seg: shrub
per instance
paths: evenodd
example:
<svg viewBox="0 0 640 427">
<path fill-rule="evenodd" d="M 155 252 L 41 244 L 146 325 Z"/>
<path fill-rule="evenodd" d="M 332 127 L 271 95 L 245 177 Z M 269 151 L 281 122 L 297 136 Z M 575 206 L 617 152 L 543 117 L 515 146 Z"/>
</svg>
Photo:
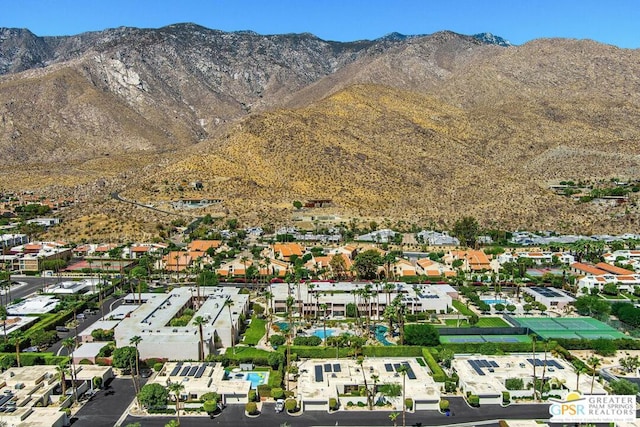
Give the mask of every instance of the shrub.
<svg viewBox="0 0 640 427">
<path fill-rule="evenodd" d="M 322 339 L 320 337 L 313 335 L 315 336 L 308 336 L 310 337 L 303 336 L 299 336 L 295 338 L 293 344 L 299 346 L 318 346 L 322 343 Z"/>
<path fill-rule="evenodd" d="M 210 413 L 215 412 L 217 409 L 217 401 L 215 400 L 207 400 L 203 403 L 203 407 L 202 407 L 205 412 Z"/>
<path fill-rule="evenodd" d="M 271 397 L 273 397 L 275 399 L 280 399 L 284 397 L 284 392 L 282 388 L 272 388 L 271 391 Z"/>
<path fill-rule="evenodd" d="M 250 389 L 248 395 L 248 399 L 250 402 L 254 402 L 258 400 L 258 396 L 256 390 L 252 389 Z"/>
<path fill-rule="evenodd" d="M 209 392 L 202 394 L 200 397 L 200 401 L 203 402 L 209 401 L 212 400 L 218 401 L 219 400 L 219 396 L 218 393 L 214 392 Z"/>
<path fill-rule="evenodd" d="M 329 401 L 329 409 L 332 410 L 337 410 L 338 408 L 338 403 L 336 398 L 330 398 Z"/>
<path fill-rule="evenodd" d="M 505 388 L 508 390 L 523 390 L 524 388 L 524 382 L 522 378 L 507 378 L 505 382 Z"/>
<path fill-rule="evenodd" d="M 409 324 L 404 327 L 404 339 L 407 344 L 419 346 L 437 346 L 439 343 L 439 335 L 438 331 L 434 326 L 427 324 Z"/>
<path fill-rule="evenodd" d="M 272 395 L 272 387 L 266 384 L 262 384 L 257 387 L 258 393 L 259 396 L 266 397 L 271 397 Z"/>
<path fill-rule="evenodd" d="M 450 404 L 451 403 L 447 400 L 444 399 L 439 402 L 439 407 L 441 411 L 445 411 L 449 409 Z"/>
<path fill-rule="evenodd" d="M 258 414 L 257 404 L 254 402 L 248 402 L 245 406 L 245 411 L 250 415 L 254 415 Z"/>
<path fill-rule="evenodd" d="M 270 336 L 269 340 L 270 344 L 274 347 L 276 347 L 280 346 L 284 344 L 286 340 L 284 336 L 279 334 L 275 334 Z"/>
<path fill-rule="evenodd" d="M 510 393 L 507 391 L 503 391 L 502 394 L 502 400 L 504 404 L 506 404 L 510 403 L 511 399 L 510 397 Z"/>
<path fill-rule="evenodd" d="M 412 410 L 413 408 L 413 399 L 409 398 L 406 398 L 405 401 L 405 406 L 407 410 Z"/>
<path fill-rule="evenodd" d="M 479 396 L 477 395 L 469 395 L 467 398 L 467 400 L 470 406 L 477 407 L 481 406 L 480 405 L 479 400 Z"/>
<path fill-rule="evenodd" d="M 290 398 L 285 401 L 285 407 L 288 413 L 289 412 L 290 413 L 297 412 L 297 401 L 294 399 L 293 399 Z"/>
<path fill-rule="evenodd" d="M 93 386 L 97 389 L 101 387 L 103 382 L 102 378 L 97 376 L 94 376 L 92 379 Z"/>
<path fill-rule="evenodd" d="M 422 348 L 422 355 L 432 373 L 434 381 L 439 382 L 446 382 L 447 377 L 442 369 L 436 361 L 432 353 L 426 348 Z"/>
<path fill-rule="evenodd" d="M 154 371 L 159 372 L 162 368 L 164 365 L 163 363 L 159 362 L 158 362 L 153 365 L 153 367 Z"/>
<path fill-rule="evenodd" d="M 358 407 L 365 407 L 365 403 L 361 401 L 358 401 L 357 404 Z"/>
<path fill-rule="evenodd" d="M 82 365 L 93 365 L 93 362 L 90 360 L 85 358 L 81 360 L 80 360 L 79 364 Z"/>
</svg>

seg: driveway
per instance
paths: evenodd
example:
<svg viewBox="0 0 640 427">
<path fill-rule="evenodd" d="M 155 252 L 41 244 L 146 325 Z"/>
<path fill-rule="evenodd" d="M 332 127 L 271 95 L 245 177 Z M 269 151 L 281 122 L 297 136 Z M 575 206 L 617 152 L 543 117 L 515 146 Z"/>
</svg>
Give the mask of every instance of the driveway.
<svg viewBox="0 0 640 427">
<path fill-rule="evenodd" d="M 111 382 L 107 384 L 107 388 L 100 391 L 78 411 L 72 420 L 73 427 L 92 427 L 113 426 L 128 407 L 134 399 L 135 395 L 132 379 L 128 378 L 114 378 Z M 141 378 L 141 386 L 146 382 L 146 378 Z"/>
</svg>

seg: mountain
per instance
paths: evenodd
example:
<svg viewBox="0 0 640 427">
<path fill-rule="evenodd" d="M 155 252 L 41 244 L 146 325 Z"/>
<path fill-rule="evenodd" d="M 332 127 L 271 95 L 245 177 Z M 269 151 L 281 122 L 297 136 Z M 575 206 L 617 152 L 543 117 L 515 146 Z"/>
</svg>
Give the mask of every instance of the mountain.
<svg viewBox="0 0 640 427">
<path fill-rule="evenodd" d="M 496 45 L 504 47 L 509 47 L 513 45 L 507 40 L 501 37 L 487 32 L 482 33 L 474 34 L 473 37 L 478 40 L 484 43 Z"/>
<path fill-rule="evenodd" d="M 247 223 L 290 221 L 293 200 L 331 199 L 334 206 L 318 212 L 445 228 L 462 215 L 475 215 L 485 226 L 585 232 L 627 230 L 639 221 L 634 199 L 621 208 L 578 203 L 547 190 L 550 183 L 562 180 L 607 181 L 612 177 L 640 178 L 639 149 L 640 90 L 636 70 L 640 52 L 587 41 L 543 38 L 517 47 L 491 34 L 467 36 L 445 31 L 429 35 L 409 36 L 394 33 L 378 39 L 344 43 L 325 41 L 310 34 L 259 35 L 250 31 L 226 33 L 187 23 L 156 29 L 119 28 L 67 37 L 38 37 L 26 30 L 0 29 L 0 180 L 5 188 L 42 188 L 55 193 L 71 192 L 86 202 L 68 212 L 61 232 L 80 240 L 82 233 L 119 233 L 124 236 L 157 234 L 172 218 L 109 199 L 115 190 L 128 199 L 170 208 L 168 201 L 186 197 L 222 199 L 223 203 L 203 211 L 238 217 Z M 202 181 L 204 191 L 190 191 L 189 182 Z"/>
</svg>

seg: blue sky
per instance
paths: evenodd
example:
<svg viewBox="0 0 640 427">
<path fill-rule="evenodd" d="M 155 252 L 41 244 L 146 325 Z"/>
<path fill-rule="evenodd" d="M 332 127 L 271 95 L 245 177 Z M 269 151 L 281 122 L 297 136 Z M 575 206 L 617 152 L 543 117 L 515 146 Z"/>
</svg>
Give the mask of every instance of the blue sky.
<svg viewBox="0 0 640 427">
<path fill-rule="evenodd" d="M 626 48 L 640 48 L 640 2 L 636 0 L 437 0 L 174 0 L 0 0 L 0 27 L 27 28 L 37 35 L 68 35 L 122 26 L 154 28 L 180 22 L 192 22 L 209 28 L 227 31 L 252 30 L 262 34 L 276 34 L 309 32 L 325 40 L 348 41 L 377 38 L 394 31 L 406 34 L 428 34 L 442 30 L 449 30 L 464 34 L 490 32 L 503 37 L 516 44 L 543 37 L 562 37 L 594 40 Z"/>
</svg>

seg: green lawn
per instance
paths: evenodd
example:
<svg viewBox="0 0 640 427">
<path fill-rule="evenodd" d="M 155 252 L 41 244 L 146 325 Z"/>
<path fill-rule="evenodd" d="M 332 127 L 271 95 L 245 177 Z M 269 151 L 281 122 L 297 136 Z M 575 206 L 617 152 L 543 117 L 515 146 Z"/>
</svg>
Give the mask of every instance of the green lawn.
<svg viewBox="0 0 640 427">
<path fill-rule="evenodd" d="M 251 323 L 245 333 L 243 343 L 249 345 L 257 345 L 261 338 L 265 335 L 266 331 L 266 320 L 258 318 L 254 316 L 252 319 Z"/>
<path fill-rule="evenodd" d="M 510 325 L 505 321 L 501 318 L 497 317 L 480 317 L 478 324 L 474 327 L 509 327 Z M 458 323 L 457 319 L 445 319 L 445 323 L 447 327 L 456 327 Z M 470 327 L 466 319 L 462 318 L 460 320 L 460 327 Z"/>
<path fill-rule="evenodd" d="M 473 312 L 473 311 L 466 307 L 466 305 L 460 301 L 454 300 L 453 303 L 453 307 L 463 315 L 466 316 L 470 316 L 476 313 Z"/>
</svg>

